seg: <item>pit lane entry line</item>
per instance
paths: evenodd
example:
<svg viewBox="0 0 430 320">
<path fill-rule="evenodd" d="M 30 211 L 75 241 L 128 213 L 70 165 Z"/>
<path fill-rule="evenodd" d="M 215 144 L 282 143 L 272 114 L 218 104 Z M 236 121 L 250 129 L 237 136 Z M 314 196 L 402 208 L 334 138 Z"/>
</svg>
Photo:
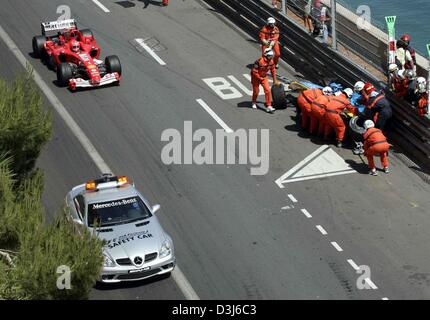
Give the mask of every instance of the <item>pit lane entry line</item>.
<svg viewBox="0 0 430 320">
<path fill-rule="evenodd" d="M 111 11 L 105 7 L 102 3 L 97 0 L 92 0 L 93 4 L 94 3 L 106 13 L 108 13 Z"/>
<path fill-rule="evenodd" d="M 112 171 L 91 142 L 64 106 L 49 87 L 36 70 L 32 67 L 34 81 L 36 83 L 73 134 L 78 140 L 84 149 L 102 173 L 114 173 Z M 187 300 L 201 300 L 185 276 L 177 264 L 171 275 L 173 279 Z M 15 43 L 0 24 L 0 37 L 23 67 L 32 66 Z"/>
<path fill-rule="evenodd" d="M 227 133 L 231 133 L 235 132 L 218 116 L 202 99 L 196 99 L 196 100 L 212 117 L 226 132 Z"/>
<path fill-rule="evenodd" d="M 167 64 L 145 43 L 144 39 L 138 38 L 134 40 L 146 51 L 161 65 L 164 66 Z"/>
</svg>

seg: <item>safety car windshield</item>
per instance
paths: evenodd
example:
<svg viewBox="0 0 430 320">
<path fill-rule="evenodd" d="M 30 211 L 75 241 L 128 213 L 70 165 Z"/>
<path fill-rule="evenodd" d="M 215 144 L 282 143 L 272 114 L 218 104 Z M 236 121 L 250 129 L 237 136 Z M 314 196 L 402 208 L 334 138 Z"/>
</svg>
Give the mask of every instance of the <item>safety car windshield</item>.
<svg viewBox="0 0 430 320">
<path fill-rule="evenodd" d="M 146 219 L 152 216 L 150 211 L 139 197 L 131 197 L 118 200 L 88 204 L 88 226 L 92 228 L 95 223 L 98 227 L 109 226 L 120 224 L 123 224 Z"/>
</svg>

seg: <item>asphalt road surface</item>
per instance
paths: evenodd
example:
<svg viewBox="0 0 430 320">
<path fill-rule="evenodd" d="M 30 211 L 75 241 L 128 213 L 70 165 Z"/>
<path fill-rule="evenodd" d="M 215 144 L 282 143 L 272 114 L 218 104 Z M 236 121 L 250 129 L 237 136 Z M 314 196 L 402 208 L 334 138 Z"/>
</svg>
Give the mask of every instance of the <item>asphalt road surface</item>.
<svg viewBox="0 0 430 320">
<path fill-rule="evenodd" d="M 312 164 L 323 176 L 341 156 L 358 172 L 286 183 L 282 189 L 274 182 L 324 144 L 299 132 L 294 120 L 295 109 L 278 110 L 274 115 L 250 108 L 250 96 L 235 83 L 236 79 L 249 91 L 251 86 L 243 74 L 250 74 L 247 66 L 258 58 L 261 50 L 251 37 L 232 27 L 222 16 L 198 0 L 174 1 L 167 7 L 160 7 L 156 1 L 99 1 L 79 0 L 73 1 L 3 0 L 0 9 L 0 24 L 51 89 L 115 173 L 129 175 L 152 203 L 159 203 L 163 206 L 157 217 L 174 240 L 178 265 L 201 299 L 430 299 L 429 227 L 430 187 L 393 155 L 390 159 L 392 174 L 370 177 L 363 162 L 348 150 L 334 147 Z M 123 69 L 122 85 L 73 93 L 55 85 L 56 74 L 30 55 L 32 37 L 40 32 L 40 22 L 55 20 L 60 16 L 56 8 L 67 4 L 80 27 L 91 28 L 102 49 L 102 56 L 115 54 L 120 57 Z M 176 129 L 183 133 L 184 121 L 192 121 L 193 131 L 204 127 L 212 132 L 222 127 L 196 100 L 201 98 L 230 129 L 270 129 L 270 170 L 265 176 L 251 176 L 250 165 L 164 165 L 160 156 L 166 142 L 160 141 L 164 129 Z M 74 186 L 98 175 L 99 171 L 71 131 L 54 111 L 54 136 L 38 162 L 45 172 L 46 187 L 43 201 L 51 218 L 63 204 L 65 194 Z M 92 299 L 181 299 L 185 297 L 175 277 L 171 277 L 93 289 Z M 9 78 L 23 67 L 0 39 L 0 73 Z M 237 91 L 216 93 L 203 79 L 221 77 L 234 85 Z M 133 40 L 142 38 L 155 51 L 158 61 Z M 293 77 L 295 72 L 284 63 L 279 70 L 280 74 Z M 365 276 L 354 269 L 366 265 Z"/>
</svg>

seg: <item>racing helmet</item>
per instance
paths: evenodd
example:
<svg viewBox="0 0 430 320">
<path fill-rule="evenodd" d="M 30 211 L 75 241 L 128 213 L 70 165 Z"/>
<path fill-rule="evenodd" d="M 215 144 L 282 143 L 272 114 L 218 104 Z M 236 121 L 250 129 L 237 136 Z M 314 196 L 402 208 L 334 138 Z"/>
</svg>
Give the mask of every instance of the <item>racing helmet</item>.
<svg viewBox="0 0 430 320">
<path fill-rule="evenodd" d="M 364 92 L 368 95 L 375 91 L 375 88 L 373 84 L 369 83 L 365 83 L 365 84 L 363 88 Z"/>
<path fill-rule="evenodd" d="M 360 81 L 359 81 L 355 83 L 354 87 L 354 91 L 358 92 L 362 91 L 365 85 L 364 82 Z"/>
<path fill-rule="evenodd" d="M 71 46 L 71 50 L 76 53 L 77 52 L 79 52 L 80 48 L 80 43 L 77 41 L 72 41 Z"/>
<path fill-rule="evenodd" d="M 393 63 L 391 64 L 390 64 L 388 68 L 389 72 L 394 72 L 398 70 L 398 68 L 397 64 Z"/>
<path fill-rule="evenodd" d="M 322 91 L 325 96 L 333 95 L 333 89 L 329 86 L 327 86 L 323 88 Z"/>
<path fill-rule="evenodd" d="M 373 128 L 375 125 L 373 121 L 371 120 L 366 120 L 363 125 L 363 126 L 365 129 L 366 130 L 370 128 Z"/>
<path fill-rule="evenodd" d="M 419 93 L 425 93 L 427 90 L 427 82 L 425 78 L 423 77 L 418 77 L 417 80 L 417 88 Z"/>
<path fill-rule="evenodd" d="M 271 27 L 274 27 L 275 23 L 276 23 L 276 21 L 273 17 L 269 17 L 267 20 L 267 25 Z"/>
<path fill-rule="evenodd" d="M 350 88 L 345 88 L 343 91 L 349 99 L 351 98 L 353 94 L 353 90 Z"/>
<path fill-rule="evenodd" d="M 407 45 L 409 45 L 411 40 L 411 37 L 407 34 L 405 34 L 401 36 L 400 40 L 404 41 Z"/>
<path fill-rule="evenodd" d="M 272 49 L 266 48 L 264 52 L 264 56 L 269 59 L 273 58 L 274 57 L 274 53 Z"/>
</svg>

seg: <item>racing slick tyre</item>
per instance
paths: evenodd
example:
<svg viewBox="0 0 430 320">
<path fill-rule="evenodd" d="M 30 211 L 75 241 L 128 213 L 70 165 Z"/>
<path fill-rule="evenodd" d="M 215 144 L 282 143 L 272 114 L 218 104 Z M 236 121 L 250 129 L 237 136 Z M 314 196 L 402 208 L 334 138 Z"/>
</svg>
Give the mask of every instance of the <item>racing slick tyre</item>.
<svg viewBox="0 0 430 320">
<path fill-rule="evenodd" d="M 44 45 L 46 41 L 46 38 L 43 36 L 34 36 L 32 40 L 33 53 L 34 57 L 39 58 L 43 57 L 45 50 Z"/>
<path fill-rule="evenodd" d="M 277 109 L 281 109 L 286 107 L 286 97 L 284 88 L 282 84 L 280 85 L 273 85 L 271 89 L 271 91 L 273 102 L 273 107 Z"/>
<path fill-rule="evenodd" d="M 121 75 L 122 69 L 121 64 L 119 58 L 115 55 L 111 55 L 113 56 L 107 56 L 105 59 L 105 63 L 107 70 L 108 74 L 109 73 L 117 72 L 120 76 Z"/>
<path fill-rule="evenodd" d="M 61 63 L 57 68 L 57 81 L 59 86 L 66 86 L 69 84 L 69 80 L 73 78 L 73 72 L 72 68 L 69 63 Z"/>
<path fill-rule="evenodd" d="M 91 30 L 89 29 L 84 29 L 80 30 L 80 31 L 83 37 L 93 37 L 93 34 Z"/>
</svg>

